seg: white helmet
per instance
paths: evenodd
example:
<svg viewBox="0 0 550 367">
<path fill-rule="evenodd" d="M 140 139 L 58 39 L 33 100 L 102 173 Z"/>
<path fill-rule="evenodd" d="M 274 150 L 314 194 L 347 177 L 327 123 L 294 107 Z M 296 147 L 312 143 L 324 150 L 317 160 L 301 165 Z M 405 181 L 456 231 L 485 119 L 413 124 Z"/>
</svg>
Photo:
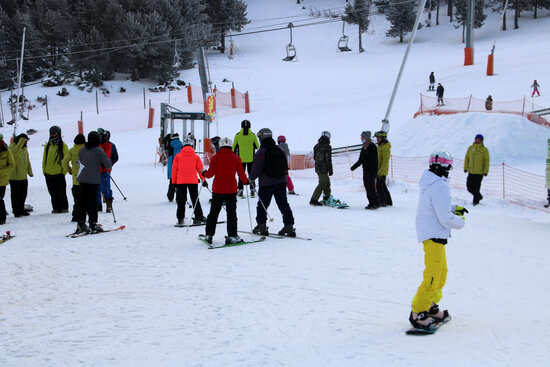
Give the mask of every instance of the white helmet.
<svg viewBox="0 0 550 367">
<path fill-rule="evenodd" d="M 191 135 L 187 135 L 183 140 L 183 146 L 189 146 L 194 147 L 194 137 Z"/>
<path fill-rule="evenodd" d="M 323 131 L 321 135 L 321 136 L 325 136 L 330 139 L 331 139 L 331 133 L 328 131 Z"/>
<path fill-rule="evenodd" d="M 220 148 L 225 147 L 232 147 L 232 141 L 231 139 L 227 137 L 222 137 L 219 142 L 219 146 Z"/>
<path fill-rule="evenodd" d="M 430 155 L 429 166 L 439 166 L 443 168 L 451 169 L 453 164 L 453 158 L 449 152 L 443 151 L 435 151 Z"/>
</svg>

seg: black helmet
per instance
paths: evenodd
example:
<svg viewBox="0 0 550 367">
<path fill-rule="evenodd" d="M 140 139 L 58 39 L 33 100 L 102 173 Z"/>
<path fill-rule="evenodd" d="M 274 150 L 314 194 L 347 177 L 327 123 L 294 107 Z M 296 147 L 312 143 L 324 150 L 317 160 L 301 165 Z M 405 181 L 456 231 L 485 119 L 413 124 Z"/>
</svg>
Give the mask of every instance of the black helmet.
<svg viewBox="0 0 550 367">
<path fill-rule="evenodd" d="M 270 137 L 268 138 L 272 138 L 272 131 L 268 128 L 263 128 L 258 131 L 257 136 L 260 141 L 260 142 L 264 139 Z"/>
<path fill-rule="evenodd" d="M 248 130 L 251 126 L 251 125 L 250 121 L 245 119 L 241 123 L 241 128 L 248 128 Z"/>
</svg>

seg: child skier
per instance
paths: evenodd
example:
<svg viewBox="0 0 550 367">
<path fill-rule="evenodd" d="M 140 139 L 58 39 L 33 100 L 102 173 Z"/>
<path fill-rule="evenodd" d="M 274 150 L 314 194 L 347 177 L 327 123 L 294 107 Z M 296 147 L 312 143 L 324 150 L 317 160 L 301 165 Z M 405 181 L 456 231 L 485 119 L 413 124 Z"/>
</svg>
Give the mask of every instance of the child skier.
<svg viewBox="0 0 550 367">
<path fill-rule="evenodd" d="M 468 212 L 465 208 L 451 205 L 451 197 L 447 179 L 454 160 L 448 152 L 437 151 L 431 154 L 429 162 L 429 168 L 422 176 L 419 183 L 420 193 L 416 217 L 416 229 L 418 241 L 423 243 L 425 255 L 425 269 L 423 275 L 423 280 L 417 292 L 412 301 L 412 309 L 409 320 L 413 327 L 421 329 L 429 329 L 435 323 L 446 321 L 450 317 L 448 311 L 439 311 L 438 304 L 442 297 L 442 290 L 445 284 L 447 273 L 445 246 L 450 235 L 451 229 L 461 229 L 464 225 L 464 213 Z"/>
<path fill-rule="evenodd" d="M 238 187 L 235 177 L 236 172 L 245 186 L 249 183 L 244 170 L 241 159 L 232 151 L 232 142 L 230 138 L 225 137 L 219 140 L 220 149 L 211 159 L 209 169 L 203 172 L 203 176 L 206 178 L 214 177 L 212 188 L 212 198 L 210 212 L 208 215 L 204 239 L 211 244 L 214 236 L 219 213 L 224 203 L 227 214 L 227 231 L 226 244 L 232 244 L 244 241 L 237 235 L 237 213 L 236 215 L 237 191 Z"/>
<path fill-rule="evenodd" d="M 282 135 L 280 136 L 279 136 L 277 140 L 279 148 L 285 153 L 290 168 L 290 153 L 288 145 L 286 142 L 286 137 Z M 289 175 L 289 173 L 287 173 L 287 184 L 288 194 L 291 195 L 297 195 L 294 191 L 294 186 L 292 180 Z"/>
<path fill-rule="evenodd" d="M 176 214 L 179 226 L 183 226 L 185 215 L 185 210 L 187 199 L 187 192 L 189 192 L 194 209 L 194 213 L 193 224 L 202 224 L 206 223 L 206 219 L 203 214 L 202 208 L 198 199 L 198 182 L 203 180 L 203 187 L 207 185 L 202 174 L 203 166 L 200 158 L 195 152 L 193 148 L 194 142 L 193 136 L 186 136 L 183 142 L 183 147 L 180 152 L 174 157 L 172 168 L 172 181 L 176 188 L 177 213 Z M 197 179 L 197 174 L 200 180 Z"/>
</svg>

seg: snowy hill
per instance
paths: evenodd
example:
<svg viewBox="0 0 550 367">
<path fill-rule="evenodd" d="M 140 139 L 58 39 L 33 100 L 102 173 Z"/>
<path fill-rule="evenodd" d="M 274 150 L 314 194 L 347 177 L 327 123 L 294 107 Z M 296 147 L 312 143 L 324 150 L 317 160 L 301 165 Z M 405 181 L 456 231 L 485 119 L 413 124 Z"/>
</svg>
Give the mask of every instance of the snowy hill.
<svg viewBox="0 0 550 367">
<path fill-rule="evenodd" d="M 148 111 L 143 108 L 143 89 L 152 83 L 117 80 L 106 83 L 111 91 L 110 97 L 99 96 L 100 115 L 95 112 L 95 95 L 69 87 L 70 97 L 55 97 L 56 88 L 26 87 L 26 96 L 49 95 L 51 120 L 47 121 L 43 106 L 31 111 L 29 122 L 21 122 L 20 130 L 37 129 L 28 146 L 36 177 L 30 178 L 28 202 L 36 208 L 26 219 L 11 216 L 9 190 L 4 199 L 10 215 L 2 229 L 18 236 L 0 246 L 2 291 L 0 306 L 0 366 L 364 366 L 369 365 L 406 366 L 545 366 L 549 358 L 550 321 L 545 316 L 550 306 L 550 286 L 544 280 L 550 278 L 549 214 L 488 197 L 476 209 L 471 207 L 471 196 L 463 190 L 451 190 L 455 202 L 471 209 L 464 230 L 455 231 L 446 248 L 450 271 L 441 305 L 449 309 L 454 319 L 431 338 L 405 337 L 411 300 L 422 277 L 423 252 L 416 240 L 414 221 L 418 192 L 417 185 L 396 181 L 389 187 L 395 206 L 375 211 L 365 211 L 366 200 L 361 179 L 333 180 L 333 194 L 352 205 L 346 211 L 308 206 L 316 181 L 305 178 L 294 180 L 299 196 L 290 198 L 298 234 L 313 241 L 269 239 L 260 244 L 210 251 L 196 238 L 203 228 L 174 228 L 176 205 L 166 201 L 166 170 L 155 164 L 160 102 L 168 102 L 168 93 L 146 93 L 156 111 L 155 129 L 146 129 Z M 224 78 L 235 82 L 237 89 L 251 93 L 252 114 L 224 108 L 219 114 L 219 134 L 233 137 L 244 118 L 250 119 L 254 131 L 268 125 L 276 135 L 285 134 L 292 151 L 310 151 L 323 129 L 332 131 L 334 147 L 358 143 L 361 130 L 379 130 L 405 46 L 383 36 L 388 22 L 381 16 L 373 16 L 371 28 L 365 38 L 366 53 L 356 53 L 356 31 L 349 27 L 351 53 L 336 53 L 341 22 L 295 29 L 293 41 L 298 51 L 298 62 L 282 63 L 289 34 L 283 31 L 235 37 L 236 55 L 231 61 L 224 55 L 209 53 L 211 79 L 223 92 L 230 89 Z M 485 76 L 485 60 L 501 16 L 490 13 L 486 26 L 476 32 L 476 65 L 464 68 L 460 32 L 443 19 L 440 27 L 419 30 L 391 116 L 390 140 L 395 154 L 422 156 L 435 149 L 446 149 L 461 158 L 474 133 L 483 132 L 495 160 L 514 160 L 540 174 L 548 130 L 516 116 L 476 114 L 413 118 L 431 70 L 445 86 L 447 97 L 491 94 L 496 101 L 522 99 L 534 78 L 544 88 L 537 104 L 550 107 L 550 94 L 545 93 L 550 52 L 544 46 L 550 34 L 550 18 L 522 20 L 520 29 L 499 34 L 494 77 Z M 74 239 L 63 237 L 75 229 L 68 214 L 51 215 L 50 200 L 40 171 L 43 146 L 50 125 L 61 125 L 66 143 L 71 145 L 82 110 L 86 132 L 99 127 L 109 128 L 121 158 L 112 173 L 128 202 L 114 188 L 116 225 L 125 224 L 126 230 Z M 248 15 L 253 21 L 247 29 L 288 21 L 274 19 L 308 13 L 292 0 L 274 1 L 248 0 Z M 255 216 L 256 200 L 250 199 L 251 214 L 245 199 L 238 202 L 239 229 L 248 231 Z M 201 104 L 188 104 L 184 90 L 170 93 L 171 104 L 182 109 L 200 111 Z M 277 207 L 272 203 L 270 230 L 278 231 L 283 226 Z M 182 72 L 181 79 L 198 86 L 197 69 Z M 305 4 L 319 8 L 333 8 L 335 1 L 313 0 Z M 114 226 L 112 214 L 100 213 L 100 221 L 107 229 Z M 202 189 L 200 200 L 207 213 L 209 193 Z M 223 241 L 225 225 L 217 225 L 216 241 Z M 9 137 L 13 128 L 3 127 L 0 132 Z M 118 93 L 120 85 L 128 92 Z"/>
</svg>

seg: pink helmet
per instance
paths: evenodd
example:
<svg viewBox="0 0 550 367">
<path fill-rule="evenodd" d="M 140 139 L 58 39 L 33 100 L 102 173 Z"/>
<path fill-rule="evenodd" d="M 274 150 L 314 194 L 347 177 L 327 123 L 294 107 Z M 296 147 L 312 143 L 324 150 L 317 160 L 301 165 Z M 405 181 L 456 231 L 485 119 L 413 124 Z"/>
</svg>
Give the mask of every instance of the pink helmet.
<svg viewBox="0 0 550 367">
<path fill-rule="evenodd" d="M 278 143 L 282 143 L 286 142 L 286 137 L 284 135 L 280 135 L 279 137 L 278 135 L 277 141 Z"/>
</svg>

